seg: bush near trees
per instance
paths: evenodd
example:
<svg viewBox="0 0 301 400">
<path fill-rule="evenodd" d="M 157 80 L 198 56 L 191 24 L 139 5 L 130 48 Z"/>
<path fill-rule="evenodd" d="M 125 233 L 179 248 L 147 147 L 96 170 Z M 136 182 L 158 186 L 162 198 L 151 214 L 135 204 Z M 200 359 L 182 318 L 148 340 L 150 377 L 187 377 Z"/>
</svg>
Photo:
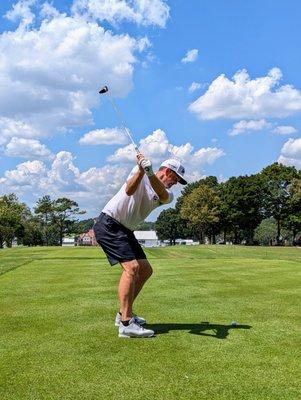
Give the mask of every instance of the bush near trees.
<svg viewBox="0 0 301 400">
<path fill-rule="evenodd" d="M 284 238 L 294 243 L 301 233 L 301 170 L 275 163 L 263 169 L 260 173 L 248 176 L 231 177 L 226 182 L 218 183 L 217 178 L 212 176 L 187 185 L 183 190 L 174 209 L 165 210 L 159 215 L 156 227 L 160 239 L 170 240 L 174 244 L 176 238 L 184 238 L 180 232 L 170 229 L 170 226 L 184 224 L 188 227 L 191 238 L 197 238 L 201 244 L 204 240 L 204 236 L 208 238 L 210 243 L 215 243 L 216 237 L 223 237 L 223 242 L 230 241 L 236 244 L 243 243 L 248 245 L 257 244 L 270 244 L 272 239 L 273 244 L 279 245 L 284 243 Z M 160 224 L 158 229 L 158 220 Z"/>
</svg>

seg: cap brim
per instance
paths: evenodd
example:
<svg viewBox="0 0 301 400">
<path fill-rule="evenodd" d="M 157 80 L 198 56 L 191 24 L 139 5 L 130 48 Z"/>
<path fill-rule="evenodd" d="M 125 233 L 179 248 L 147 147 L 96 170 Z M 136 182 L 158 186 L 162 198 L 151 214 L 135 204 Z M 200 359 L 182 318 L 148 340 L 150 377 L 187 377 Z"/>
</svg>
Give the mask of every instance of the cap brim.
<svg viewBox="0 0 301 400">
<path fill-rule="evenodd" d="M 187 182 L 183 177 L 178 174 L 176 175 L 180 178 L 179 183 L 183 185 L 186 185 L 187 183 Z"/>
</svg>

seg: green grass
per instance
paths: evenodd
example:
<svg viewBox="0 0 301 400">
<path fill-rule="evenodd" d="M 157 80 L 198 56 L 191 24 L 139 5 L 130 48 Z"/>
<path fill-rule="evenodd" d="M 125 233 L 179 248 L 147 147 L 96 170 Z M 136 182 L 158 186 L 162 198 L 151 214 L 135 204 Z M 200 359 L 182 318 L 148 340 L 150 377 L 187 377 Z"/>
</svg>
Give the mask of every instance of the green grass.
<svg viewBox="0 0 301 400">
<path fill-rule="evenodd" d="M 118 339 L 113 319 L 118 306 L 116 291 L 120 270 L 119 266 L 109 267 L 103 254 L 96 248 L 17 248 L 0 250 L 0 400 L 92 400 L 179 399 L 296 400 L 301 398 L 300 341 L 300 314 L 301 248 L 272 248 L 225 246 L 178 246 L 146 250 L 155 272 L 138 299 L 135 310 L 146 317 L 157 333 L 155 339 Z M 229 325 L 232 319 L 239 323 L 235 329 Z"/>
</svg>

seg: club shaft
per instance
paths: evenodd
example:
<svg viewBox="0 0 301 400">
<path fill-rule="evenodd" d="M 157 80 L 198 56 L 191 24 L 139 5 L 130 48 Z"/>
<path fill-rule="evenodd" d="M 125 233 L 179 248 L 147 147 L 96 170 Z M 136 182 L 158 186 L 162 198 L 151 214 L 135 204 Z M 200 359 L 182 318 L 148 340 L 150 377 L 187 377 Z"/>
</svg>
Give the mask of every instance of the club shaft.
<svg viewBox="0 0 301 400">
<path fill-rule="evenodd" d="M 111 95 L 107 92 L 108 97 L 113 107 L 120 122 L 122 127 L 128 136 L 134 146 L 135 150 L 138 153 L 136 154 L 140 153 L 140 151 L 133 138 L 123 119 L 123 117 L 114 100 Z"/>
</svg>

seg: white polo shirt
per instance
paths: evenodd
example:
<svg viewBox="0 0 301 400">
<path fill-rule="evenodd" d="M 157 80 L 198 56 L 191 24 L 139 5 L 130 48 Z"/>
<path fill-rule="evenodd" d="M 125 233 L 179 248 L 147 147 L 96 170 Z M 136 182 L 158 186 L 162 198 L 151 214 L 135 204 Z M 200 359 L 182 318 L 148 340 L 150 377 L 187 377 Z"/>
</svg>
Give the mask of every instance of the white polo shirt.
<svg viewBox="0 0 301 400">
<path fill-rule="evenodd" d="M 129 229 L 133 231 L 154 209 L 163 204 L 160 201 L 158 196 L 152 187 L 148 177 L 144 175 L 134 194 L 129 197 L 126 193 L 126 182 L 117 193 L 105 206 L 102 211 L 116 220 Z M 135 166 L 129 175 L 127 179 L 129 179 L 138 171 L 139 167 Z M 172 202 L 173 198 L 173 194 L 166 189 L 169 194 L 169 200 L 165 204 Z"/>
</svg>

